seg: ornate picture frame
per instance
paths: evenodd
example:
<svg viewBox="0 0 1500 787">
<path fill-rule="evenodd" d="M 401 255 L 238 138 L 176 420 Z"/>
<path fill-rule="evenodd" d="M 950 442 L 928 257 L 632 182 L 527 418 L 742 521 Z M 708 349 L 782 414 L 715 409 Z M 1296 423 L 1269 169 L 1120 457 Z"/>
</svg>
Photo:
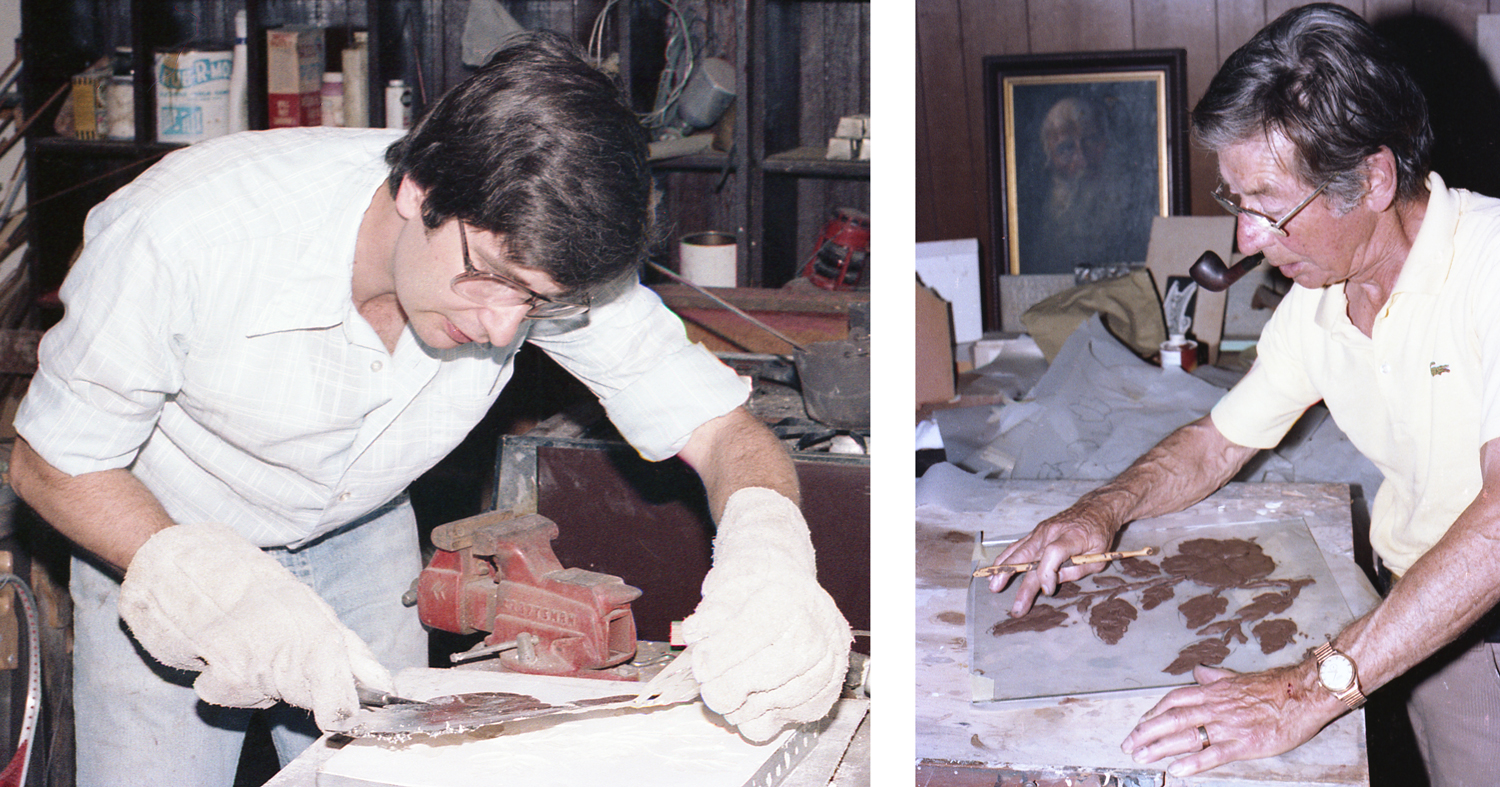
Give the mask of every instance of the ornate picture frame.
<svg viewBox="0 0 1500 787">
<path fill-rule="evenodd" d="M 1144 262 L 1153 217 L 1188 213 L 1186 53 L 1183 49 L 989 56 L 983 59 L 991 204 L 991 268 L 1007 273 L 1074 273 L 1081 268 L 1127 266 Z"/>
</svg>

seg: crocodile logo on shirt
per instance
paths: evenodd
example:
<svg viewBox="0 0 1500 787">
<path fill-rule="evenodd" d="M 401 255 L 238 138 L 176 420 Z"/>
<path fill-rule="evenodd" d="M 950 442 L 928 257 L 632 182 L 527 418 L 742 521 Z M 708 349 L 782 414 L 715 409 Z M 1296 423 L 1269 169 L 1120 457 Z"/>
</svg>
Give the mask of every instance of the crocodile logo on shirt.
<svg viewBox="0 0 1500 787">
<path fill-rule="evenodd" d="M 1430 374 L 1435 377 L 1450 372 L 1449 365 L 1445 364 L 1437 364 L 1435 361 L 1430 364 Z"/>
</svg>

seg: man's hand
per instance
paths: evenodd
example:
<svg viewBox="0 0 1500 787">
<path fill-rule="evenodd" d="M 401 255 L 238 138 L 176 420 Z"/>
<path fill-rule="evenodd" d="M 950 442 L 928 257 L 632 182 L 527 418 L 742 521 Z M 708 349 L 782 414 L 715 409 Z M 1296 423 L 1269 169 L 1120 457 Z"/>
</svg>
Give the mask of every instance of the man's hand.
<svg viewBox="0 0 1500 787">
<path fill-rule="evenodd" d="M 1054 594 L 1060 582 L 1074 582 L 1088 575 L 1104 570 L 1109 564 L 1102 563 L 1063 567 L 1063 563 L 1077 555 L 1107 551 L 1114 538 L 1115 530 L 1097 516 L 1091 516 L 1081 505 L 1076 505 L 1036 525 L 1031 534 L 1013 544 L 998 556 L 994 564 L 1039 561 L 1037 568 L 1023 574 L 1011 612 L 1013 617 L 1021 617 L 1029 611 L 1039 593 Z M 1014 575 L 1011 571 L 990 576 L 989 584 L 992 592 L 1002 591 Z"/>
<path fill-rule="evenodd" d="M 1129 522 L 1181 510 L 1206 497 L 1229 480 L 1258 450 L 1236 445 L 1218 431 L 1209 415 L 1175 430 L 1111 481 L 1082 496 L 1073 506 L 1039 524 L 1030 535 L 1001 554 L 995 564 L 1040 560 L 1040 565 L 1022 578 L 1011 614 L 1018 617 L 1028 612 L 1039 592 L 1054 593 L 1059 583 L 1073 581 L 1103 570 L 1107 564 L 1061 567 L 1063 562 L 1076 555 L 1107 551 L 1119 529 Z M 991 577 L 991 591 L 999 592 L 1010 580 L 1008 573 Z"/>
<path fill-rule="evenodd" d="M 1317 682 L 1316 671 L 1310 660 L 1297 665 L 1244 675 L 1227 670 L 1198 666 L 1193 673 L 1199 685 L 1175 689 L 1148 711 L 1120 747 L 1137 762 L 1144 764 L 1183 754 L 1166 769 L 1169 774 L 1182 778 L 1233 761 L 1261 758 L 1281 754 L 1303 744 L 1348 709 Z M 1211 744 L 1205 749 L 1196 728 L 1203 726 Z"/>
<path fill-rule="evenodd" d="M 679 456 L 700 475 L 717 525 L 713 565 L 702 586 L 703 599 L 681 629 L 690 647 L 681 658 L 689 661 L 705 703 L 752 741 L 767 741 L 787 725 L 823 718 L 840 693 L 846 673 L 852 631 L 833 601 L 817 581 L 814 554 L 806 522 L 797 506 L 798 488 L 796 470 L 776 436 L 741 407 L 697 427 Z"/>
<path fill-rule="evenodd" d="M 698 681 L 705 704 L 737 727 L 744 737 L 757 742 L 772 739 L 784 726 L 823 718 L 839 695 L 846 673 L 852 631 L 830 597 L 817 582 L 813 551 L 806 525 L 796 504 L 770 489 L 750 488 L 735 492 L 726 504 L 715 541 L 713 566 L 703 582 L 703 600 L 682 625 L 694 678 Z"/>
<path fill-rule="evenodd" d="M 278 700 L 312 710 L 322 728 L 358 709 L 355 680 L 377 690 L 392 690 L 390 672 L 376 660 L 366 643 L 339 621 L 332 608 L 278 562 L 226 526 L 214 523 L 170 526 L 150 538 L 136 553 L 122 584 L 119 612 L 133 634 L 152 656 L 167 666 L 202 672 L 193 685 L 200 697 L 209 703 L 234 707 L 267 707 Z"/>
</svg>

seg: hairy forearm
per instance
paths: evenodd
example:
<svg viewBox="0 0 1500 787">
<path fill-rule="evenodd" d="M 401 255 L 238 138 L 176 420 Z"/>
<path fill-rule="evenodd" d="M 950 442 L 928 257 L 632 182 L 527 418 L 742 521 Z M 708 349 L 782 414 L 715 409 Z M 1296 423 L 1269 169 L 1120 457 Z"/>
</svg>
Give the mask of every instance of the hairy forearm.
<svg viewBox="0 0 1500 787">
<path fill-rule="evenodd" d="M 738 408 L 699 427 L 679 455 L 702 479 L 714 519 L 718 519 L 729 497 L 740 488 L 759 487 L 769 488 L 800 504 L 800 495 L 796 471 L 789 455 L 772 432 L 744 409 Z"/>
<path fill-rule="evenodd" d="M 17 440 L 11 459 L 10 480 L 16 494 L 57 530 L 81 547 L 123 572 L 139 547 L 152 535 L 173 523 L 155 497 L 128 470 L 120 469 L 70 476 L 54 467 L 36 453 L 25 440 Z"/>
<path fill-rule="evenodd" d="M 1178 511 L 1197 503 L 1227 483 L 1258 450 L 1231 443 L 1219 433 L 1208 416 L 1174 431 L 1109 482 L 1082 496 L 1069 510 L 1074 515 L 1097 519 L 1116 530 L 1128 522 Z"/>
</svg>

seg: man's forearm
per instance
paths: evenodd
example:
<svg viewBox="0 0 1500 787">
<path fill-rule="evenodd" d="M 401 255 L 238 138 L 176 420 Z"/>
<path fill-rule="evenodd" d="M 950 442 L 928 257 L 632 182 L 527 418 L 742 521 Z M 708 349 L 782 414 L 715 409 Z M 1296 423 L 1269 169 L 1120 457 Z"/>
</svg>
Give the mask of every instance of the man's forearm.
<svg viewBox="0 0 1500 787">
<path fill-rule="evenodd" d="M 1131 521 L 1176 512 L 1197 503 L 1227 483 L 1258 450 L 1234 444 L 1223 436 L 1206 416 L 1173 432 L 1109 482 L 1082 496 L 1072 508 L 1105 518 L 1116 529 Z"/>
<path fill-rule="evenodd" d="M 1073 566 L 1064 564 L 1071 556 L 1108 550 L 1121 527 L 1134 520 L 1175 512 L 1194 504 L 1224 485 L 1258 450 L 1236 445 L 1219 432 L 1208 416 L 1175 430 L 1111 481 L 1082 496 L 1075 504 L 1038 524 L 1028 536 L 1017 541 L 996 557 L 995 563 L 1038 561 L 1037 569 L 1021 577 L 1010 614 L 1016 617 L 1026 614 L 1039 593 L 1052 594 L 1060 582 L 1072 582 L 1103 569 L 1103 564 Z M 1001 573 L 990 579 L 990 590 L 999 592 L 1015 575 Z"/>
<path fill-rule="evenodd" d="M 800 493 L 795 468 L 789 455 L 774 434 L 743 408 L 736 409 L 697 428 L 679 456 L 698 473 L 703 482 L 714 518 L 718 520 L 729 497 L 739 489 L 753 487 L 770 488 L 800 505 Z"/>
<path fill-rule="evenodd" d="M 17 494 L 52 526 L 75 543 L 123 572 L 139 547 L 155 533 L 173 523 L 152 493 L 127 470 L 121 469 L 70 476 L 54 467 L 35 452 L 24 439 L 17 441 L 11 457 L 10 481 Z"/>
<path fill-rule="evenodd" d="M 1362 686 L 1366 693 L 1400 675 L 1464 633 L 1500 601 L 1500 492 L 1500 439 L 1486 444 L 1480 451 L 1485 481 L 1483 489 L 1436 544 L 1416 562 L 1375 609 L 1349 626 L 1337 637 L 1335 645 L 1355 661 Z"/>
</svg>

